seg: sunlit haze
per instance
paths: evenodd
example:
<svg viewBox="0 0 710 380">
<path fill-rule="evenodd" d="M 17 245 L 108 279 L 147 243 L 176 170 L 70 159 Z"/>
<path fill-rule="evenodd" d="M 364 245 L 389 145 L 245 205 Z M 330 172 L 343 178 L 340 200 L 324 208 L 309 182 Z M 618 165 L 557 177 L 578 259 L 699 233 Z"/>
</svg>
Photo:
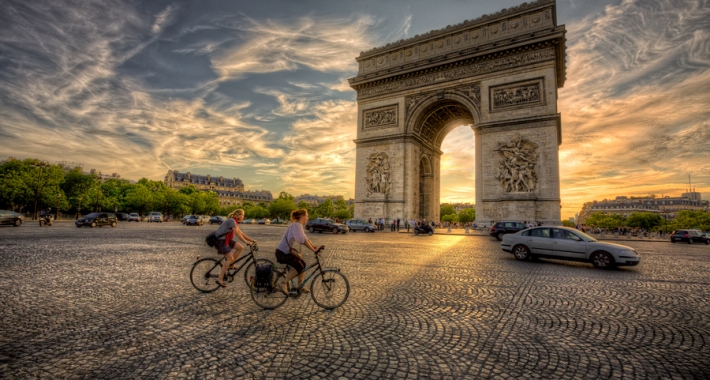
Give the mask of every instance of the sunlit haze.
<svg viewBox="0 0 710 380">
<path fill-rule="evenodd" d="M 0 157 L 37 158 L 52 162 L 67 161 L 125 178 L 162 180 L 168 170 L 241 178 L 248 190 L 354 196 L 357 106 L 355 93 L 346 82 L 358 73 L 355 58 L 362 51 L 521 4 L 521 0 L 477 1 L 265 1 L 158 1 L 142 2 L 91 0 L 78 2 L 9 0 L 0 3 Z M 558 92 L 562 126 L 560 153 L 562 216 L 566 218 L 578 212 L 584 202 L 624 195 L 679 195 L 687 190 L 689 177 L 704 199 L 710 199 L 710 5 L 707 0 L 605 0 L 601 1 L 559 0 L 557 23 L 567 27 L 567 82 Z M 465 126 L 453 130 L 443 142 L 441 202 L 474 202 L 475 194 L 473 131 Z"/>
</svg>

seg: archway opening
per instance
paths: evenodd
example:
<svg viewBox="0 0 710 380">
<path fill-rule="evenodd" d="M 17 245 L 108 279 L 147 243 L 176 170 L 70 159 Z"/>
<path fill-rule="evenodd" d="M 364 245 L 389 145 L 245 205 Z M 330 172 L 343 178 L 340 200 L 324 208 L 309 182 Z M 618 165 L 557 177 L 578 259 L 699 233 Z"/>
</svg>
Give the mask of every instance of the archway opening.
<svg viewBox="0 0 710 380">
<path fill-rule="evenodd" d="M 469 105 L 464 104 L 456 99 L 442 99 L 431 104 L 420 113 L 420 117 L 414 124 L 412 130 L 415 135 L 419 135 L 424 142 L 419 160 L 419 175 L 418 218 L 430 221 L 440 221 L 440 206 L 443 199 L 457 203 L 475 203 L 474 173 L 475 169 L 474 150 L 474 132 L 471 128 L 474 122 L 473 115 Z"/>
<path fill-rule="evenodd" d="M 475 205 L 475 135 L 470 125 L 460 125 L 449 132 L 443 140 L 440 148 L 443 153 L 441 158 L 440 167 L 440 203 L 463 204 Z"/>
</svg>

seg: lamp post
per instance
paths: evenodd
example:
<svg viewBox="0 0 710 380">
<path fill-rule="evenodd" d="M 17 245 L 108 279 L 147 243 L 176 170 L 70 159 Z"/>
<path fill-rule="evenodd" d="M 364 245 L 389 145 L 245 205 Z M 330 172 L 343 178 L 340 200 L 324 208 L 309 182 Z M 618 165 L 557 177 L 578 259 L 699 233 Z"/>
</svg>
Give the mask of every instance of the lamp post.
<svg viewBox="0 0 710 380">
<path fill-rule="evenodd" d="M 42 178 L 43 169 L 50 166 L 49 165 L 49 164 L 43 161 L 40 161 L 40 163 L 36 165 L 31 165 L 34 167 L 40 168 L 39 169 L 37 180 L 37 183 L 35 191 L 35 198 L 33 216 L 33 220 L 37 220 L 38 219 L 37 215 L 37 211 L 38 201 L 40 189 L 40 185 Z"/>
<path fill-rule="evenodd" d="M 55 221 L 58 221 L 59 219 L 59 214 L 60 202 L 61 194 L 57 194 L 57 206 L 55 210 Z"/>
<path fill-rule="evenodd" d="M 76 219 L 78 220 L 80 218 L 80 214 L 81 204 L 82 197 L 81 194 L 78 198 L 78 203 L 77 214 Z"/>
</svg>

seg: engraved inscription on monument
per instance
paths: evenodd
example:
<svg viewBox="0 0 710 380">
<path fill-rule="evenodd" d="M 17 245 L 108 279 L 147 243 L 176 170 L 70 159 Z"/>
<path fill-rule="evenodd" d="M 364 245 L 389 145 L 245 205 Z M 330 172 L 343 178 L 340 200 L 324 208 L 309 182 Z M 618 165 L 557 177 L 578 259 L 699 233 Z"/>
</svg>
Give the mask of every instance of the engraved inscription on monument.
<svg viewBox="0 0 710 380">
<path fill-rule="evenodd" d="M 538 145 L 516 134 L 510 142 L 504 143 L 499 143 L 499 148 L 497 151 L 501 156 L 497 178 L 505 192 L 531 192 L 535 190 L 537 185 L 538 180 L 536 171 L 537 161 L 537 151 Z"/>
<path fill-rule="evenodd" d="M 541 78 L 531 81 L 527 81 L 509 85 L 494 87 L 490 88 L 491 99 L 490 103 L 492 112 L 504 109 L 527 107 L 544 104 L 544 86 Z"/>
<path fill-rule="evenodd" d="M 397 105 L 393 105 L 391 106 L 384 107 L 376 109 L 364 111 L 363 124 L 363 129 L 390 127 L 397 125 Z"/>
<path fill-rule="evenodd" d="M 390 185 L 390 167 L 388 155 L 384 152 L 370 154 L 368 161 L 366 181 L 366 193 L 368 197 L 378 193 L 386 195 L 389 195 Z"/>
</svg>

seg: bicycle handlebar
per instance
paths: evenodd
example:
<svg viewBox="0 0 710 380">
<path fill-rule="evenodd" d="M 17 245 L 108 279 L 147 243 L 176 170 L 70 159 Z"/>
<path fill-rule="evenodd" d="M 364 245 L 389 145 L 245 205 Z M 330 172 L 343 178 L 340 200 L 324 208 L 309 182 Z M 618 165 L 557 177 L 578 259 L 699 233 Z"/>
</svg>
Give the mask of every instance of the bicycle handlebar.
<svg viewBox="0 0 710 380">
<path fill-rule="evenodd" d="M 258 246 L 256 242 L 255 242 L 250 245 L 249 246 L 251 250 L 251 251 L 255 252 L 258 251 Z"/>
<path fill-rule="evenodd" d="M 317 255 L 325 249 L 325 246 L 323 245 L 319 247 L 314 253 L 316 255 Z"/>
</svg>

